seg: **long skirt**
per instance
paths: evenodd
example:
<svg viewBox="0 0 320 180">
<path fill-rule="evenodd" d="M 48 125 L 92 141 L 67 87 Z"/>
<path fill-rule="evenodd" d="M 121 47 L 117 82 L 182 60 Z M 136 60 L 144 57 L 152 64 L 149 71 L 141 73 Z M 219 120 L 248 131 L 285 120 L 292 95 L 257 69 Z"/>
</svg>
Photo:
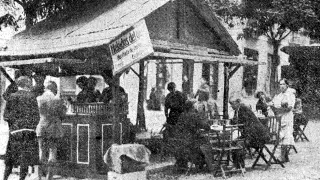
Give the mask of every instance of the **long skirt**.
<svg viewBox="0 0 320 180">
<path fill-rule="evenodd" d="M 20 165 L 31 166 L 38 165 L 39 163 L 39 148 L 37 140 L 36 133 L 31 131 L 23 131 L 15 133 L 9 135 L 9 140 L 5 157 L 5 164 L 8 165 L 18 166 Z"/>
<path fill-rule="evenodd" d="M 287 114 L 282 115 L 281 120 L 281 125 L 280 140 L 281 138 L 280 144 L 283 145 L 293 145 L 295 144 L 293 136 L 293 125 L 294 127 L 293 120 L 293 113 L 291 112 L 289 113 L 285 113 Z"/>
</svg>

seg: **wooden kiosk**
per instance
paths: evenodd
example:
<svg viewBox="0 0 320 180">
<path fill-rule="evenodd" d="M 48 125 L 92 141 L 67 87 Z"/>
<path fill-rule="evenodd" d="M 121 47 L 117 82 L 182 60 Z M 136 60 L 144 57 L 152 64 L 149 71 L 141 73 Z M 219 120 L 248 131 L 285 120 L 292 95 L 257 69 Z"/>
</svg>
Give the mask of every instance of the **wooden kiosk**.
<svg viewBox="0 0 320 180">
<path fill-rule="evenodd" d="M 87 7 L 83 11 L 61 17 L 55 17 L 42 21 L 31 28 L 15 35 L 4 47 L 0 47 L 0 66 L 31 70 L 35 72 L 42 72 L 56 77 L 82 75 L 86 74 L 93 75 L 101 74 L 104 70 L 111 70 L 115 78 L 119 81 L 119 75 L 128 70 L 132 64 L 150 60 L 163 61 L 170 59 L 185 65 L 197 63 L 220 65 L 218 63 L 224 63 L 224 99 L 224 113 L 227 113 L 228 93 L 228 85 L 229 79 L 242 64 L 257 65 L 258 63 L 239 58 L 240 51 L 230 35 L 216 17 L 204 0 L 126 0 L 117 5 L 116 0 L 110 1 L 98 0 Z M 109 105 L 99 104 L 74 104 L 63 124 L 65 135 L 58 153 L 60 165 L 58 174 L 80 177 L 91 177 L 104 174 L 108 171 L 101 159 L 112 142 L 125 144 L 129 121 L 127 117 L 127 108 L 122 109 L 114 104 Z M 143 91 L 143 80 L 141 77 L 139 85 L 139 91 Z M 143 75 L 143 65 L 139 68 L 140 74 L 133 70 L 135 74 Z M 192 76 L 191 66 L 187 73 Z M 139 96 L 139 101 L 143 101 L 143 96 Z"/>
</svg>

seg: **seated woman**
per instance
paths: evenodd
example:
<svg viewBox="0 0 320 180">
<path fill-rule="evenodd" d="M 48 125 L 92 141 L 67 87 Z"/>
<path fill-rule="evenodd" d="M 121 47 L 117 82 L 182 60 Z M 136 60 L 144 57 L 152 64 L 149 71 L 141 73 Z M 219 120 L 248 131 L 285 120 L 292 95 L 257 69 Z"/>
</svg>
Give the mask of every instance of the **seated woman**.
<svg viewBox="0 0 320 180">
<path fill-rule="evenodd" d="M 212 163 L 204 160 L 211 159 L 206 157 L 213 157 L 208 154 L 204 145 L 209 143 L 205 137 L 201 136 L 201 131 L 210 129 L 209 123 L 206 123 L 206 119 L 198 113 L 196 113 L 192 102 L 188 101 L 185 104 L 184 112 L 180 116 L 177 123 L 174 133 L 174 138 L 182 140 L 183 144 L 174 144 L 176 150 L 174 155 L 176 159 L 176 165 L 179 168 L 186 168 L 188 161 L 192 161 L 199 168 L 203 167 L 205 161 L 207 162 L 208 168 L 213 170 Z"/>
<path fill-rule="evenodd" d="M 266 117 L 268 116 L 268 108 L 266 96 L 264 92 L 260 91 L 258 93 L 257 91 L 256 98 L 258 98 L 258 102 L 256 104 L 256 109 L 257 111 L 261 110 L 262 114 Z"/>
</svg>

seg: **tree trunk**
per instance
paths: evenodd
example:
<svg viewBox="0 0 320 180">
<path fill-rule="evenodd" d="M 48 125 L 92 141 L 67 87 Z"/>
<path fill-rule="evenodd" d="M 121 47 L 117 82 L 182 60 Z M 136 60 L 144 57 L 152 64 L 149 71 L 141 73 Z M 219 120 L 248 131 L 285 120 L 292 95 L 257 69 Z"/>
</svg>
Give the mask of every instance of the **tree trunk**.
<svg viewBox="0 0 320 180">
<path fill-rule="evenodd" d="M 281 41 L 274 40 L 272 41 L 273 47 L 273 55 L 272 57 L 270 71 L 271 69 L 270 80 L 270 94 L 272 98 L 276 93 L 277 89 L 278 88 L 277 83 L 279 79 L 278 78 L 278 67 L 280 63 L 280 59 L 278 54 L 279 50 L 280 43 Z"/>
<path fill-rule="evenodd" d="M 146 130 L 145 116 L 144 109 L 144 81 L 145 83 L 144 76 L 144 71 L 145 65 L 144 67 L 144 62 L 142 59 L 139 63 L 139 87 L 138 100 L 137 115 L 137 119 L 136 126 L 141 130 Z"/>
<path fill-rule="evenodd" d="M 30 29 L 33 25 L 33 19 L 29 16 L 27 15 L 29 14 L 26 14 L 25 25 L 26 25 L 26 29 Z"/>
</svg>

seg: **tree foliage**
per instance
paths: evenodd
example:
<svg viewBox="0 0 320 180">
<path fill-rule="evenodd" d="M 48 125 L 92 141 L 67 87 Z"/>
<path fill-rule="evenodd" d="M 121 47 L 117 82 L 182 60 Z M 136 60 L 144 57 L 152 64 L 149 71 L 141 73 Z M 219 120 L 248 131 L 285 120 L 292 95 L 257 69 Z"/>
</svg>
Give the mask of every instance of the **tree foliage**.
<svg viewBox="0 0 320 180">
<path fill-rule="evenodd" d="M 76 12 L 87 6 L 92 3 L 100 1 L 98 0 L 12 0 L 17 4 L 18 4 L 23 8 L 24 12 L 24 18 L 23 18 L 25 20 L 26 28 L 29 28 L 36 23 L 46 18 L 60 14 L 59 15 L 66 13 L 75 12 Z M 14 25 L 17 29 L 18 23 L 16 22 L 23 19 L 14 17 L 11 12 L 8 12 L 8 13 L 1 17 L 0 18 L 0 24 Z M 9 2 L 5 5 L 10 6 L 14 6 L 14 4 Z M 117 0 L 112 0 L 111 3 L 116 1 Z"/>
<path fill-rule="evenodd" d="M 246 26 L 243 33 L 244 37 L 248 37 L 256 35 L 263 35 L 267 36 L 272 43 L 280 43 L 284 39 L 292 32 L 296 32 L 302 29 L 307 30 L 311 29 L 309 25 L 315 24 L 318 20 L 315 12 L 313 7 L 314 3 L 313 0 L 245 0 L 241 3 L 236 2 L 211 0 L 212 5 L 214 5 L 216 10 L 217 14 L 224 18 L 224 19 L 230 26 L 234 26 L 235 19 L 239 20 L 240 18 L 241 23 L 246 24 Z"/>
</svg>

